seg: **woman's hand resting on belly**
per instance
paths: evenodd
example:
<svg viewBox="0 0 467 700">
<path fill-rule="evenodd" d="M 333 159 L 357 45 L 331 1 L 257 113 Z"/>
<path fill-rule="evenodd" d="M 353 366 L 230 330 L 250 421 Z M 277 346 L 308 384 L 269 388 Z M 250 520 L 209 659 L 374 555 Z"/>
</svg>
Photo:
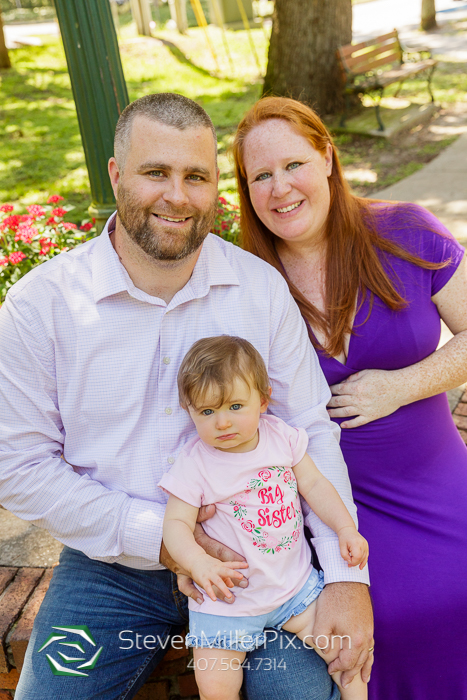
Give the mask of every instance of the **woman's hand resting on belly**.
<svg viewBox="0 0 467 700">
<path fill-rule="evenodd" d="M 372 369 L 358 372 L 348 377 L 345 381 L 329 386 L 333 395 L 328 404 L 328 412 L 331 418 L 346 418 L 350 416 L 355 417 L 340 424 L 342 428 L 351 428 L 358 427 L 393 413 L 399 408 L 406 403 L 404 393 L 401 389 L 401 376 L 399 371 L 376 370 Z"/>
</svg>

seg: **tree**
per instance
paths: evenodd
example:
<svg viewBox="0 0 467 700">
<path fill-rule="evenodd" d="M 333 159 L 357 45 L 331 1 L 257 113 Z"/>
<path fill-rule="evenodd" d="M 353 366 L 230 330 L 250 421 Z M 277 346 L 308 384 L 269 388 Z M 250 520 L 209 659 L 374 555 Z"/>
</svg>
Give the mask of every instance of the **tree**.
<svg viewBox="0 0 467 700">
<path fill-rule="evenodd" d="M 308 102 L 321 114 L 333 113 L 340 110 L 343 104 L 342 89 L 344 80 L 336 55 L 337 47 L 351 43 L 352 37 L 352 9 L 351 0 L 276 0 L 273 18 L 273 22 L 263 94 L 270 94 L 288 96 Z"/>
<path fill-rule="evenodd" d="M 3 24 L 2 20 L 1 9 L 0 10 L 0 69 L 6 69 L 11 67 L 11 65 L 5 41 L 3 29 Z"/>
<path fill-rule="evenodd" d="M 421 28 L 426 31 L 432 29 L 437 28 L 435 2 L 435 0 L 422 0 L 421 5 Z"/>
</svg>

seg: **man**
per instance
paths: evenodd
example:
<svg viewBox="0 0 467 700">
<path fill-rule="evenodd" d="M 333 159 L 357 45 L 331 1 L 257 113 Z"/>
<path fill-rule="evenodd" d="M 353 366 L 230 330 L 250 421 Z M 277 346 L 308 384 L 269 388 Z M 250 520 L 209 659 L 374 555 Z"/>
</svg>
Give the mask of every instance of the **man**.
<svg viewBox="0 0 467 700">
<path fill-rule="evenodd" d="M 66 545 L 36 621 L 17 693 L 17 700 L 51 698 L 132 698 L 164 655 L 169 637 L 187 622 L 186 598 L 176 588 L 175 565 L 162 543 L 162 526 L 166 497 L 156 484 L 195 430 L 178 403 L 176 373 L 185 353 L 197 338 L 229 333 L 242 336 L 253 342 L 266 361 L 276 403 L 272 411 L 292 424 L 308 429 L 311 456 L 338 489 L 350 511 L 355 514 L 346 469 L 338 446 L 337 430 L 325 413 L 329 392 L 296 307 L 281 276 L 265 263 L 209 234 L 217 209 L 216 133 L 208 116 L 197 104 L 179 95 L 163 94 L 142 97 L 125 109 L 116 128 L 115 157 L 110 159 L 109 172 L 117 202 L 117 214 L 110 218 L 101 236 L 37 268 L 15 285 L 0 313 L 0 388 L 3 402 L 0 453 L 0 501 L 19 517 L 41 526 Z M 352 635 L 352 649 L 344 648 L 328 670 L 348 669 L 347 682 L 364 666 L 364 676 L 369 675 L 373 642 L 366 573 L 349 569 L 340 557 L 336 536 L 310 513 L 308 519 L 328 584 L 318 602 L 317 635 Z M 246 674 L 246 693 L 251 700 L 270 697 L 299 700 L 312 695 L 317 700 L 336 698 L 325 667 L 313 652 L 280 637 L 252 656 L 270 664 L 253 664 Z M 87 624 L 97 644 L 84 666 L 66 666 L 56 629 L 82 643 L 72 629 Z M 200 527 L 197 540 L 211 553 L 228 560 L 234 554 L 204 536 Z M 213 506 L 203 510 L 201 520 L 212 515 Z M 300 662 L 299 679 L 291 667 Z M 80 679 L 69 676 L 71 667 Z"/>
</svg>

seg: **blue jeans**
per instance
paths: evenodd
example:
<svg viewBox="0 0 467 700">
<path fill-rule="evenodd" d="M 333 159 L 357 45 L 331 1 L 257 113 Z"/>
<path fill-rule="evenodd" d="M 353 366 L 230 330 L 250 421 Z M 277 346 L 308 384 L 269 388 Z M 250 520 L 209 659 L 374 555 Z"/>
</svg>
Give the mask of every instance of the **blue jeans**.
<svg viewBox="0 0 467 700">
<path fill-rule="evenodd" d="M 16 694 L 14 700 L 96 700 L 129 700 L 143 686 L 170 646 L 180 644 L 174 635 L 180 634 L 188 620 L 187 598 L 178 591 L 175 575 L 168 571 L 141 571 L 91 560 L 79 551 L 65 547 L 35 622 Z M 248 654 L 243 693 L 246 700 L 291 700 L 338 700 L 340 696 L 328 673 L 326 663 L 290 634 L 272 631 L 266 646 Z"/>
</svg>

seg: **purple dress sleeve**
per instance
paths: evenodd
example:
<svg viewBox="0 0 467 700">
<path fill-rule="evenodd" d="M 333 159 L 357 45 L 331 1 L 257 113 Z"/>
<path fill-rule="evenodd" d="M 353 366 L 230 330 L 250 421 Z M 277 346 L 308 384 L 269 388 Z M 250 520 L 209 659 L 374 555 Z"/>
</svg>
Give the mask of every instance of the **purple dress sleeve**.
<svg viewBox="0 0 467 700">
<path fill-rule="evenodd" d="M 430 212 L 421 206 L 410 203 L 401 203 L 379 210 L 382 217 L 381 232 L 427 261 L 436 263 L 447 262 L 446 266 L 437 270 L 428 271 L 431 277 L 431 296 L 435 295 L 447 284 L 459 265 L 464 255 L 465 250 L 444 225 Z"/>
</svg>

